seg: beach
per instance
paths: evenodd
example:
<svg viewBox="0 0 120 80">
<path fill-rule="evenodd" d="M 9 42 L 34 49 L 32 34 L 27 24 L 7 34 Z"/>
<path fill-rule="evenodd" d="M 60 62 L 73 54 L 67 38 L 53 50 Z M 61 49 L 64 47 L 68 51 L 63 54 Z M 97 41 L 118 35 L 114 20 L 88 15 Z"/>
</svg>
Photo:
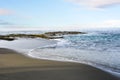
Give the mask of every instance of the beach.
<svg viewBox="0 0 120 80">
<path fill-rule="evenodd" d="M 120 10 L 119 12 L 120 6 L 120 0 L 1 0 L 0 11 L 0 80 L 120 80 Z"/>
<path fill-rule="evenodd" d="M 47 60 L 35 59 L 25 56 L 15 51 L 8 49 L 4 48 L 0 48 L 0 80 L 120 80 L 120 79 L 108 73 L 101 70 L 88 65 L 77 63 L 64 62 L 54 61 Z"/>
</svg>

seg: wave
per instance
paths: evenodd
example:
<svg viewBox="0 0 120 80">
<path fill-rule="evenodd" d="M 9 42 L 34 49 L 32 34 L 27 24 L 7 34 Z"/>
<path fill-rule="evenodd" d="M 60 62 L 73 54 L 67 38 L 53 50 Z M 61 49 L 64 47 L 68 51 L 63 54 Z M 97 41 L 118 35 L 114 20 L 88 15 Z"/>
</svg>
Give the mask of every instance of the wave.
<svg viewBox="0 0 120 80">
<path fill-rule="evenodd" d="M 35 58 L 42 59 L 55 60 L 60 61 L 64 61 L 75 62 L 87 64 L 101 69 L 106 70 L 113 73 L 117 73 L 120 74 L 120 56 L 119 52 L 120 46 L 120 36 L 119 34 L 105 33 L 89 33 L 91 34 L 79 35 L 74 35 L 64 36 L 64 39 L 54 39 L 58 42 L 57 43 L 53 45 L 49 45 L 36 48 L 30 51 L 28 55 Z"/>
<path fill-rule="evenodd" d="M 31 51 L 30 51 L 28 55 L 35 58 L 42 59 L 54 60 L 61 61 L 66 61 L 75 62 L 87 64 L 94 66 L 95 66 L 99 67 L 98 66 L 104 69 L 119 73 L 120 73 L 120 66 L 119 62 L 120 62 L 118 59 L 118 57 L 116 59 L 116 55 L 117 56 L 120 56 L 120 54 L 116 53 L 112 54 L 114 53 L 104 53 L 104 54 L 100 52 L 92 51 L 87 51 L 71 48 L 56 48 L 52 46 L 50 47 L 38 48 Z"/>
</svg>

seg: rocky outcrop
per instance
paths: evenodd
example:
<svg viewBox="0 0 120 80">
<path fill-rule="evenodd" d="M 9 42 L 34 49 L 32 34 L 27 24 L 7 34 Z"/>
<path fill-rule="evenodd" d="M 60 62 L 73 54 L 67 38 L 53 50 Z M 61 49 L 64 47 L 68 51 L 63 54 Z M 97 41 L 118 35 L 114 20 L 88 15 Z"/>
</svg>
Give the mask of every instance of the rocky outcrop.
<svg viewBox="0 0 120 80">
<path fill-rule="evenodd" d="M 0 36 L 0 40 L 4 40 L 11 41 L 15 40 L 15 38 L 4 36 Z"/>
<path fill-rule="evenodd" d="M 79 34 L 87 34 L 84 32 L 77 32 L 73 31 L 75 32 L 71 31 L 60 31 L 56 32 L 47 32 L 43 34 L 14 34 L 4 35 L 0 35 L 0 39 L 2 40 L 6 40 L 10 41 L 14 40 L 18 38 L 39 38 L 52 39 L 63 38 L 64 35 L 68 35 Z"/>
<path fill-rule="evenodd" d="M 61 36 L 66 35 L 79 34 L 87 34 L 85 32 L 81 32 L 73 31 L 60 31 L 56 32 L 49 32 L 45 33 L 45 35 L 50 36 Z"/>
</svg>

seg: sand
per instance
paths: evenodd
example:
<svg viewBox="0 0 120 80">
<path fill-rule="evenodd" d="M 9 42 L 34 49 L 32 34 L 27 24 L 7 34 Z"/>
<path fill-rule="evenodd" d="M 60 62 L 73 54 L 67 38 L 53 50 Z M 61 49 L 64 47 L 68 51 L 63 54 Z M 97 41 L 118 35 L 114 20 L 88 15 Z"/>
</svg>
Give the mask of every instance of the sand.
<svg viewBox="0 0 120 80">
<path fill-rule="evenodd" d="M 30 58 L 20 54 L 20 53 L 14 51 L 9 49 L 1 48 L 0 49 L 0 80 L 120 80 L 120 79 L 108 73 L 101 70 L 88 65 L 76 63 L 64 62 L 54 61 L 46 60 L 36 59 Z"/>
</svg>

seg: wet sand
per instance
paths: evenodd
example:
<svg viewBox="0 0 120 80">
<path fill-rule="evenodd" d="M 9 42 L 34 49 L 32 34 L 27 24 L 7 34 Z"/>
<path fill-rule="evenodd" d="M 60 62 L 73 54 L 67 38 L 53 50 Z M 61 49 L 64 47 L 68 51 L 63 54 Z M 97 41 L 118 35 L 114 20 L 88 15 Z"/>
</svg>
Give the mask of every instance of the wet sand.
<svg viewBox="0 0 120 80">
<path fill-rule="evenodd" d="M 53 61 L 45 60 L 41 60 L 30 58 L 20 54 L 20 53 L 14 51 L 9 49 L 1 48 L 0 49 L 0 80 L 120 80 L 120 79 L 108 73 L 93 67 L 90 67 L 92 66 L 76 63 L 65 62 Z"/>
</svg>

